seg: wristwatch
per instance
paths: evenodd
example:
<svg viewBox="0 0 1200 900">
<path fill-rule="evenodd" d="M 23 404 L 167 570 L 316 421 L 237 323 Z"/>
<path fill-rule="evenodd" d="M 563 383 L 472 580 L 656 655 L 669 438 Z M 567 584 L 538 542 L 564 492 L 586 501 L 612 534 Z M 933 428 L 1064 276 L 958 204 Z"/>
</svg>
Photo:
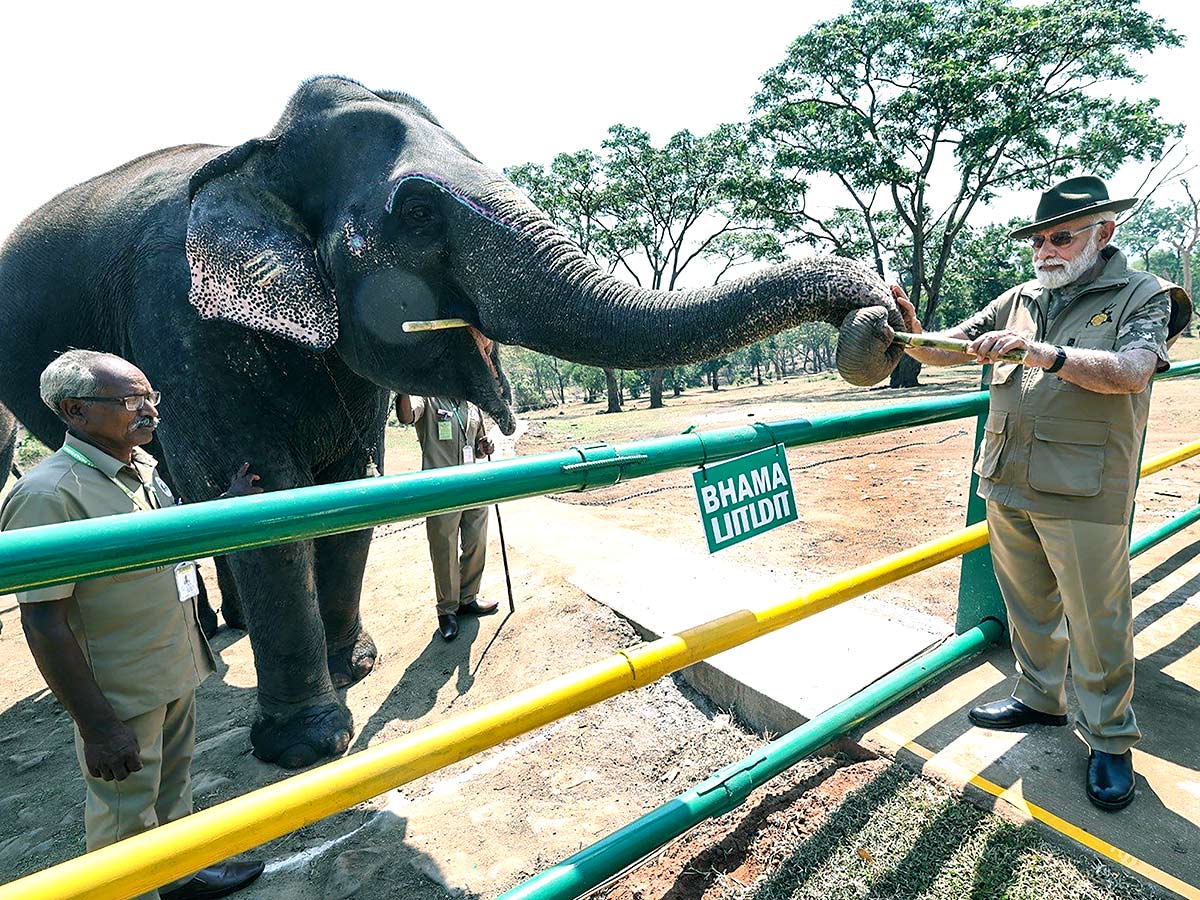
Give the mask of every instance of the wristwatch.
<svg viewBox="0 0 1200 900">
<path fill-rule="evenodd" d="M 1064 347 L 1060 345 L 1055 345 L 1056 357 L 1052 365 L 1048 367 L 1045 371 L 1052 374 L 1057 372 L 1062 368 L 1066 361 L 1067 357 L 1066 351 Z"/>
</svg>

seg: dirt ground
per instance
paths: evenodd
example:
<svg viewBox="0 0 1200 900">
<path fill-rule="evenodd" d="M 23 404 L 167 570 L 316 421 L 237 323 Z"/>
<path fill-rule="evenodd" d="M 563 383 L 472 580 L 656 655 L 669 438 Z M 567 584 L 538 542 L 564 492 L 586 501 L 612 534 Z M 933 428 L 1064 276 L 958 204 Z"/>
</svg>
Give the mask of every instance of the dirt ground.
<svg viewBox="0 0 1200 900">
<path fill-rule="evenodd" d="M 623 695 L 266 845 L 255 854 L 270 863 L 262 882 L 238 896 L 262 898 L 490 897 L 650 810 L 763 742 L 679 683 L 668 678 L 633 694 Z M 376 671 L 346 694 L 357 728 L 352 750 L 387 740 L 591 662 L 638 641 L 630 625 L 570 586 L 545 562 L 510 552 L 516 595 L 516 615 L 465 621 L 461 638 L 449 645 L 437 638 L 424 531 L 417 523 L 380 528 L 369 559 L 363 602 L 363 618 L 382 653 Z M 726 559 L 754 569 L 795 576 L 798 585 L 950 531 L 963 523 L 974 421 L 964 420 L 897 433 L 789 451 L 801 522 L 723 551 Z M 0 884 L 82 852 L 82 782 L 76 767 L 68 718 L 45 688 L 24 644 L 14 597 L 0 597 Z M 618 416 L 597 416 L 594 404 L 532 414 L 519 453 L 537 453 L 604 436 L 614 443 L 659 434 L 826 413 L 972 389 L 972 372 L 924 375 L 925 387 L 906 391 L 861 391 L 827 377 L 790 379 L 782 384 L 685 394 L 658 412 L 637 408 Z M 197 807 L 207 807 L 282 777 L 248 753 L 255 683 L 248 638 L 224 628 L 214 641 L 221 670 L 200 689 L 195 784 Z M 558 499 L 588 505 L 595 515 L 656 536 L 704 546 L 688 472 L 677 472 Z M 812 822 L 876 776 L 879 763 L 821 757 L 804 762 L 771 790 L 789 799 L 788 828 L 808 814 Z M 1195 379 L 1163 382 L 1155 390 L 1147 457 L 1196 438 L 1200 426 Z M 1190 461 L 1148 481 L 1141 490 L 1135 535 L 1191 506 L 1200 492 L 1200 463 Z M 654 879 L 610 896 L 637 900 L 726 896 L 707 889 L 738 884 L 771 862 L 767 851 L 729 863 L 715 858 L 704 889 Z M 889 598 L 948 620 L 953 620 L 958 566 L 944 565 L 906 580 Z M 416 457 L 410 429 L 390 430 L 388 473 L 409 470 Z M 484 593 L 503 599 L 503 577 L 494 526 Z M 1200 340 L 1176 357 L 1200 357 Z"/>
</svg>

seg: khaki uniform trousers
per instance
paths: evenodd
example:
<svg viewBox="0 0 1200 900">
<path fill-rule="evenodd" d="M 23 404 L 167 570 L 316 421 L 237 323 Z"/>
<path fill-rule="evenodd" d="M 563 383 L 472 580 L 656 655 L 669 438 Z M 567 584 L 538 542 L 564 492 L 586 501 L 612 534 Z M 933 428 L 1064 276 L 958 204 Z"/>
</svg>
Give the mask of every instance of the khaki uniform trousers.
<svg viewBox="0 0 1200 900">
<path fill-rule="evenodd" d="M 86 784 L 85 826 L 88 852 L 186 816 L 192 812 L 191 769 L 195 734 L 195 690 L 165 705 L 149 711 L 125 722 L 137 738 L 143 768 L 120 781 L 107 781 L 91 776 L 87 770 L 82 739 L 77 727 L 74 732 L 77 756 Z M 138 896 L 135 900 L 158 900 L 160 894 L 155 890 Z M 191 879 L 190 875 L 162 887 L 169 889 L 179 886 Z"/>
<path fill-rule="evenodd" d="M 434 579 L 438 615 L 454 614 L 461 603 L 478 594 L 485 565 L 488 517 L 488 506 L 426 517 L 426 528 Z M 461 537 L 461 557 L 458 551 Z"/>
<path fill-rule="evenodd" d="M 1069 660 L 1079 711 L 1074 724 L 1091 749 L 1121 755 L 1141 738 L 1131 704 L 1134 687 L 1134 658 L 1128 526 L 1097 523 L 1029 512 L 988 501 L 987 510 L 992 559 L 1009 618 L 1011 640 L 1018 667 L 1018 680 L 1012 696 L 1032 708 L 1048 714 L 1066 714 L 1065 679 Z"/>
</svg>

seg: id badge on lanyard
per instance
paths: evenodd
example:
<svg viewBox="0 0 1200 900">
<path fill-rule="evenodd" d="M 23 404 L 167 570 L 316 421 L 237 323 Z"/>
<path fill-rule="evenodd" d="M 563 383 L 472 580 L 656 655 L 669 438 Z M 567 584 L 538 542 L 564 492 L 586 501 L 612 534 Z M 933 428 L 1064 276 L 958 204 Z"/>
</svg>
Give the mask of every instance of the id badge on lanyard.
<svg viewBox="0 0 1200 900">
<path fill-rule="evenodd" d="M 175 573 L 179 602 L 187 602 L 199 595 L 198 565 L 192 560 L 176 564 Z"/>
<path fill-rule="evenodd" d="M 449 411 L 439 409 L 437 412 L 438 422 L 437 420 L 438 441 L 449 441 L 453 439 L 453 425 L 451 420 Z"/>
</svg>

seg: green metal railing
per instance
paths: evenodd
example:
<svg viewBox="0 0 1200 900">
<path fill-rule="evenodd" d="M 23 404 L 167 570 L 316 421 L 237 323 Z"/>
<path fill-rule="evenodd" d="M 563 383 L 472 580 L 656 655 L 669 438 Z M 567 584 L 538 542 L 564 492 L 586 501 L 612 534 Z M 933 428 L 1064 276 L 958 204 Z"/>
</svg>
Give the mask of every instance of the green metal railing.
<svg viewBox="0 0 1200 900">
<path fill-rule="evenodd" d="M 894 672 L 747 757 L 716 772 L 705 781 L 612 834 L 500 895 L 496 900 L 572 900 L 645 858 L 650 853 L 707 819 L 718 817 L 742 804 L 751 792 L 814 752 L 885 709 L 990 644 L 998 642 L 1005 632 L 1001 623 L 989 618 Z M 1129 557 L 1134 558 L 1199 520 L 1200 504 L 1132 542 Z"/>
<path fill-rule="evenodd" d="M 987 408 L 986 390 L 883 408 L 650 439 L 617 446 L 602 444 L 582 445 L 571 450 L 463 467 L 302 488 L 10 532 L 0 535 L 0 594 L 218 554 L 352 531 L 384 523 L 544 494 L 584 489 L 723 460 L 781 442 L 790 447 L 827 442 L 978 415 Z M 1173 378 L 1200 373 L 1200 359 L 1178 364 L 1158 378 Z"/>
<path fill-rule="evenodd" d="M 781 442 L 794 447 L 940 422 L 977 414 L 988 403 L 985 391 L 887 408 L 663 437 L 616 446 L 595 443 L 564 451 L 476 465 L 302 488 L 9 532 L 0 535 L 0 594 L 218 554 L 363 529 L 378 524 L 539 495 L 606 485 L 622 480 L 720 461 Z"/>
<path fill-rule="evenodd" d="M 703 821 L 726 813 L 741 805 L 752 792 L 814 752 L 1002 637 L 1004 627 L 992 618 L 972 629 L 947 641 L 933 651 L 905 665 L 775 741 L 711 775 L 708 779 L 621 829 L 499 896 L 498 900 L 569 900 L 600 884 Z"/>
</svg>

